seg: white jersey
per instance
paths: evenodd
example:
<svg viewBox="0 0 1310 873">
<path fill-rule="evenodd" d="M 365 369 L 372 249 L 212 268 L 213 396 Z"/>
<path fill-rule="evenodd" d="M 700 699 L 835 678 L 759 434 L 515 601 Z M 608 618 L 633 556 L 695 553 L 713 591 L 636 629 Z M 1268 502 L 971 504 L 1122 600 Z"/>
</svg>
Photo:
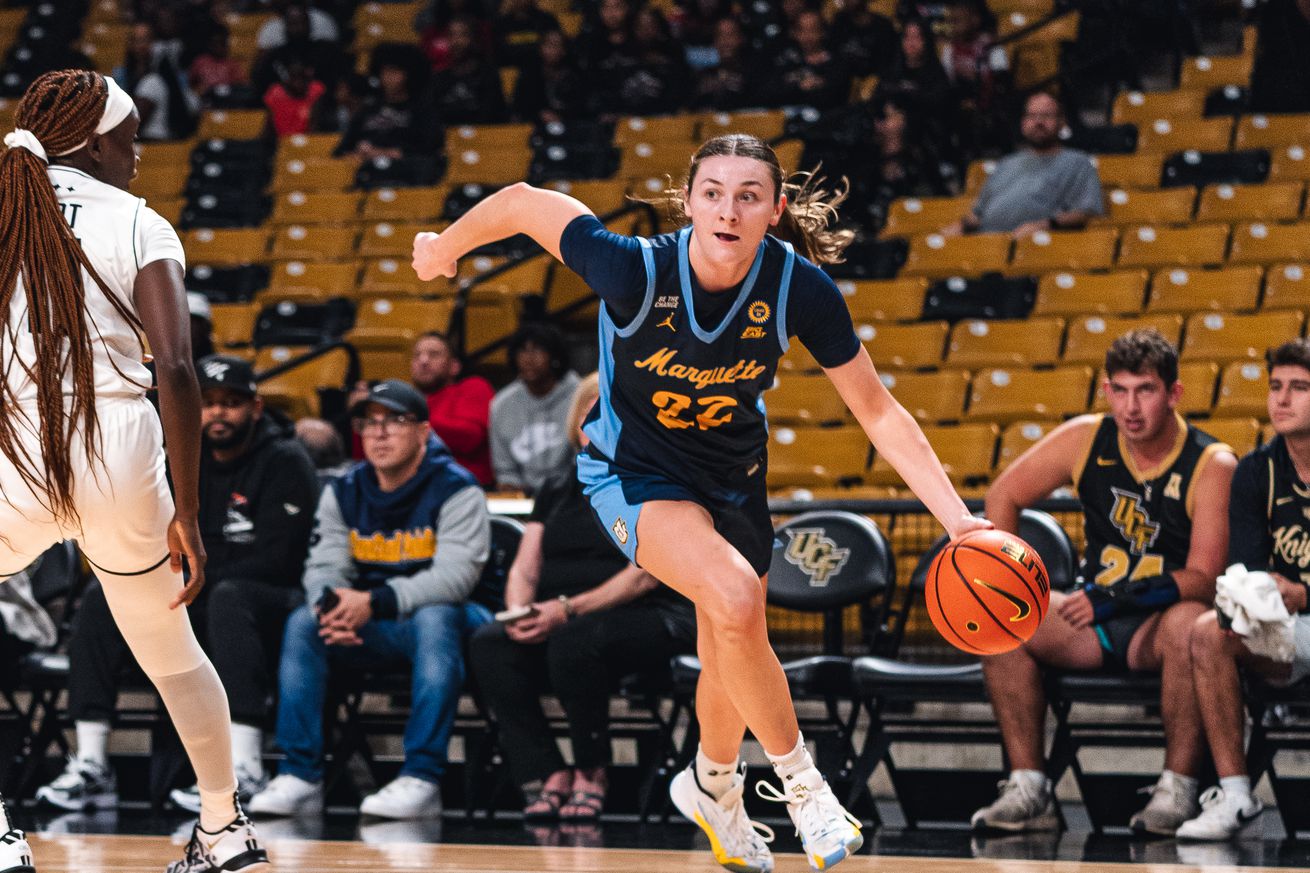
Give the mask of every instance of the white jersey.
<svg viewBox="0 0 1310 873">
<path fill-rule="evenodd" d="M 140 198 L 95 179 L 78 169 L 53 164 L 47 171 L 64 215 L 100 278 L 129 313 L 136 313 L 133 291 L 138 272 L 149 263 L 170 258 L 185 267 L 185 256 L 175 229 Z M 93 350 L 96 398 L 144 396 L 152 381 L 145 364 L 142 342 L 128 320 L 121 315 L 96 282 L 83 271 L 84 303 Z M 37 361 L 28 325 L 26 296 L 20 279 L 5 322 L 5 354 L 17 356 L 17 362 L 6 362 L 10 384 L 20 402 L 36 400 L 37 390 L 19 362 L 33 368 L 53 365 L 51 361 Z M 72 373 L 65 372 L 65 394 L 72 394 Z"/>
</svg>

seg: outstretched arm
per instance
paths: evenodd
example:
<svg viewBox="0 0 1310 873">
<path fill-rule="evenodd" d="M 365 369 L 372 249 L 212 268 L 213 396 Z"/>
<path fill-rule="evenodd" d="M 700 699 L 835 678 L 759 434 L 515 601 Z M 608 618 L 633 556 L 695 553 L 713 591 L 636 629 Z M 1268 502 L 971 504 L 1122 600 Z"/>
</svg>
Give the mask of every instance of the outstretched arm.
<svg viewBox="0 0 1310 873">
<path fill-rule="evenodd" d="M 593 214 L 587 206 L 568 195 L 519 182 L 498 191 L 481 201 L 440 234 L 425 232 L 416 234 L 413 251 L 413 268 L 421 280 L 428 281 L 439 276 L 454 278 L 458 259 L 481 246 L 521 233 L 529 236 L 557 259 L 561 259 L 560 242 L 564 229 L 578 216 Z"/>
</svg>

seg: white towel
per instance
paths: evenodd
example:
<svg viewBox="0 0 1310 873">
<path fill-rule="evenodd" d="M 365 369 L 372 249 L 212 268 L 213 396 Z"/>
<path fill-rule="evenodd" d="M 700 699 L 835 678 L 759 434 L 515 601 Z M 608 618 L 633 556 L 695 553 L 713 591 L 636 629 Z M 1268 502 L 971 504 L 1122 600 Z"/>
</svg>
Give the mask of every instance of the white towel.
<svg viewBox="0 0 1310 873">
<path fill-rule="evenodd" d="M 1215 605 L 1218 610 L 1230 619 L 1232 630 L 1244 638 L 1246 646 L 1253 654 L 1266 657 L 1278 662 L 1291 663 L 1295 650 L 1294 629 L 1296 620 L 1287 610 L 1275 580 L 1269 573 L 1261 571 L 1248 571 L 1241 563 L 1230 566 L 1217 580 Z"/>
</svg>

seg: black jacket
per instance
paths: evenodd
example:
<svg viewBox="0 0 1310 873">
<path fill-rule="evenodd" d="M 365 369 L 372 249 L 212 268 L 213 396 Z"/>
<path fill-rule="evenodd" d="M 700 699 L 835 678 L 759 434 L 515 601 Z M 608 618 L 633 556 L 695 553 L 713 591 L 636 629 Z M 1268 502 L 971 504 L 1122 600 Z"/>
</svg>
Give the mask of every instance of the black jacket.
<svg viewBox="0 0 1310 873">
<path fill-rule="evenodd" d="M 250 450 L 232 463 L 216 462 L 207 441 L 202 450 L 199 477 L 200 500 L 199 525 L 207 554 L 206 573 L 211 585 L 228 578 L 243 578 L 298 590 L 320 492 L 317 475 L 306 451 L 295 438 L 293 425 L 279 413 L 266 408 L 256 427 Z"/>
</svg>

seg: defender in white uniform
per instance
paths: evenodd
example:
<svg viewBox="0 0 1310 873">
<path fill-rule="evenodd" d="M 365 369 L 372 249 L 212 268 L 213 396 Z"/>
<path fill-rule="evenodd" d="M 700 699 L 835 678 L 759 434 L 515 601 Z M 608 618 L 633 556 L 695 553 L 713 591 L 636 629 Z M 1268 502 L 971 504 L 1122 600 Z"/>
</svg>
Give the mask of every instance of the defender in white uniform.
<svg viewBox="0 0 1310 873">
<path fill-rule="evenodd" d="M 199 394 L 192 365 L 183 280 L 184 254 L 172 226 L 127 190 L 138 160 L 133 147 L 139 120 L 130 96 L 98 73 L 72 70 L 44 74 L 24 94 L 0 164 L 0 436 L 0 579 L 18 573 L 49 546 L 63 539 L 76 539 L 97 573 L 116 621 L 139 663 L 159 691 L 193 763 L 202 800 L 201 814 L 183 860 L 170 865 L 167 873 L 253 873 L 270 869 L 266 853 L 236 801 L 227 697 L 212 666 L 196 642 L 184 610 L 203 586 L 204 553 L 196 521 L 199 438 Z M 0 804 L 0 873 L 35 873 L 30 848 Z M 141 333 L 147 336 L 156 360 L 161 406 L 158 416 L 145 396 L 150 383 Z M 165 475 L 164 435 L 173 472 L 176 506 Z M 191 578 L 182 583 L 184 558 Z"/>
</svg>

